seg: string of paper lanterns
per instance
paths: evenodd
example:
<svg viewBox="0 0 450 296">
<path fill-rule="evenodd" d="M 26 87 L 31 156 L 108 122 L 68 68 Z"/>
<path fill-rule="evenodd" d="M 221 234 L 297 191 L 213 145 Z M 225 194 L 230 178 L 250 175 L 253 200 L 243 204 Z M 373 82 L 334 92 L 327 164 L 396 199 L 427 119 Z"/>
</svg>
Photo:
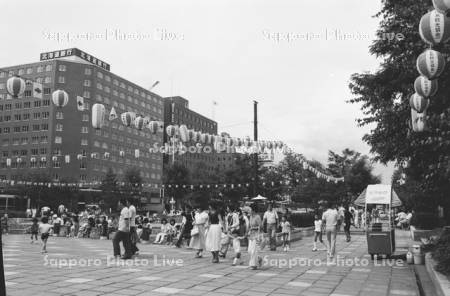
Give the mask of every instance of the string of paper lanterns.
<svg viewBox="0 0 450 296">
<path fill-rule="evenodd" d="M 444 55 L 433 48 L 449 41 L 450 39 L 450 19 L 447 15 L 450 7 L 450 2 L 446 0 L 433 0 L 433 5 L 435 9 L 422 16 L 419 26 L 419 33 L 422 40 L 430 46 L 430 49 L 425 50 L 417 59 L 416 64 L 416 68 L 421 76 L 417 77 L 414 83 L 414 87 L 415 93 L 411 96 L 409 101 L 411 109 L 411 124 L 413 132 L 422 132 L 427 129 L 426 115 L 426 111 L 430 103 L 430 97 L 434 96 L 438 89 L 438 84 L 437 80 L 444 70 L 446 63 Z"/>
</svg>

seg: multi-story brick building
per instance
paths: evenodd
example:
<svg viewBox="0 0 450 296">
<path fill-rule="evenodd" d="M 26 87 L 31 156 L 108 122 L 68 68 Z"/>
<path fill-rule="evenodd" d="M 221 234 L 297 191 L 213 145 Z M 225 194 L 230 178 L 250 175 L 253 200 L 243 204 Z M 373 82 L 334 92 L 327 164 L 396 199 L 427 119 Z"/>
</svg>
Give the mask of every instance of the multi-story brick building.
<svg viewBox="0 0 450 296">
<path fill-rule="evenodd" d="M 150 91 L 118 76 L 109 71 L 109 65 L 77 49 L 70 49 L 41 54 L 40 62 L 0 68 L 0 178 L 18 180 L 28 173 L 48 174 L 54 181 L 83 182 L 100 182 L 109 168 L 114 170 L 120 180 L 128 168 L 135 167 L 139 168 L 144 183 L 161 184 L 163 161 L 161 154 L 149 153 L 148 149 L 156 142 L 161 143 L 163 139 L 163 130 L 153 134 L 147 129 L 139 130 L 133 127 L 125 127 L 120 120 L 120 113 L 131 111 L 148 117 L 152 120 L 163 121 L 164 109 L 163 99 Z M 33 97 L 32 84 L 28 83 L 24 94 L 18 98 L 13 98 L 7 94 L 6 85 L 7 78 L 17 74 L 25 80 L 43 83 L 43 99 Z M 107 112 L 114 107 L 119 117 L 112 121 L 106 120 L 106 125 L 101 129 L 92 129 L 90 107 L 95 103 L 105 104 Z M 66 91 L 70 97 L 66 107 L 58 108 L 51 101 L 52 92 L 58 89 Z M 85 110 L 79 111 L 77 105 L 77 95 L 84 98 Z M 155 188 L 152 196 L 156 199 L 159 195 L 159 189 Z M 139 158 L 134 154 L 139 149 Z"/>
</svg>

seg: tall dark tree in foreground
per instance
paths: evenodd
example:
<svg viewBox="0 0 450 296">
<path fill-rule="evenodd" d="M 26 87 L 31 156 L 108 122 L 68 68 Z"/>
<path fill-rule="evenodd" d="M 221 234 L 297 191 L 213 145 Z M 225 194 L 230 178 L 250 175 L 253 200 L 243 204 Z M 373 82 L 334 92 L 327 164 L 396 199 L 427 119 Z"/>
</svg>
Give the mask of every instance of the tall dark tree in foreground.
<svg viewBox="0 0 450 296">
<path fill-rule="evenodd" d="M 428 46 L 421 40 L 418 30 L 420 19 L 426 12 L 432 8 L 430 0 L 383 0 L 383 9 L 375 16 L 381 18 L 380 26 L 377 32 L 377 38 L 370 47 L 370 53 L 381 60 L 380 68 L 374 73 L 367 73 L 355 74 L 351 77 L 350 89 L 355 96 L 349 103 L 360 103 L 364 116 L 356 121 L 361 126 L 370 126 L 373 130 L 363 138 L 371 147 L 371 152 L 376 155 L 376 159 L 384 163 L 391 161 L 408 164 L 405 172 L 412 179 L 421 184 L 421 190 L 427 193 L 427 202 L 444 202 L 444 195 L 450 191 L 450 100 L 447 96 L 450 92 L 450 70 L 448 66 L 439 79 L 439 89 L 437 94 L 431 98 L 427 114 L 429 130 L 422 133 L 413 133 L 410 126 L 411 114 L 409 103 L 409 98 L 414 92 L 413 84 L 415 79 L 419 75 L 415 67 L 417 58 Z M 395 38 L 391 40 L 384 36 L 391 33 L 401 33 L 405 38 Z M 444 53 L 450 53 L 450 47 L 446 45 L 438 50 Z"/>
</svg>

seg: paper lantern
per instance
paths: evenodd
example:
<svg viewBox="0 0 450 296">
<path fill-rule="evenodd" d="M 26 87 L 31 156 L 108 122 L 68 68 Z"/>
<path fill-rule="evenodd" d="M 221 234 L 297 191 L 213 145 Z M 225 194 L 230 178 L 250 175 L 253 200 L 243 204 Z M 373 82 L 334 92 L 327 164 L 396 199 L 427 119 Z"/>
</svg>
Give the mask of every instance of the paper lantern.
<svg viewBox="0 0 450 296">
<path fill-rule="evenodd" d="M 438 84 L 437 80 L 430 80 L 427 78 L 423 76 L 418 76 L 420 77 L 417 77 L 414 83 L 414 88 L 417 94 L 421 96 L 426 97 L 434 96 L 436 93 L 438 89 Z"/>
<path fill-rule="evenodd" d="M 135 154 L 134 152 L 135 158 L 139 158 L 140 154 L 140 150 L 139 149 L 135 149 Z"/>
<path fill-rule="evenodd" d="M 434 8 L 438 11 L 444 14 L 446 14 L 450 12 L 450 1 L 446 0 L 432 0 Z"/>
<path fill-rule="evenodd" d="M 12 159 L 8 158 L 6 160 L 6 164 L 9 168 L 11 165 L 11 160 Z"/>
<path fill-rule="evenodd" d="M 447 42 L 450 38 L 450 20 L 447 16 L 437 10 L 433 10 L 423 15 L 420 21 L 419 28 L 419 32 L 421 37 L 423 41 L 430 45 L 436 45 Z"/>
<path fill-rule="evenodd" d="M 107 159 L 110 157 L 110 153 L 109 152 L 105 152 L 104 154 L 104 158 Z"/>
<path fill-rule="evenodd" d="M 414 93 L 410 98 L 410 104 L 411 108 L 420 113 L 424 112 L 428 106 L 429 102 L 427 99 L 420 95 L 416 93 Z"/>
<path fill-rule="evenodd" d="M 41 157 L 40 161 L 41 159 L 41 162 L 46 162 L 47 161 L 46 157 Z"/>
<path fill-rule="evenodd" d="M 78 160 L 82 160 L 83 157 L 82 154 L 78 154 L 77 157 Z"/>
<path fill-rule="evenodd" d="M 7 81 L 7 91 L 12 97 L 16 98 L 24 93 L 26 86 L 26 84 L 23 78 L 16 76 L 12 76 L 14 77 L 10 77 Z"/>
<path fill-rule="evenodd" d="M 36 158 L 34 157 L 33 157 L 29 160 L 33 163 L 37 162 L 36 161 Z"/>
<path fill-rule="evenodd" d="M 191 141 L 195 143 L 199 142 L 200 140 L 201 133 L 197 131 L 194 131 L 192 135 Z"/>
<path fill-rule="evenodd" d="M 70 163 L 70 155 L 65 155 L 65 163 Z"/>
<path fill-rule="evenodd" d="M 135 114 L 132 112 L 125 112 L 121 114 L 121 120 L 124 125 L 128 127 L 130 127 L 133 123 L 134 125 L 135 118 Z"/>
<path fill-rule="evenodd" d="M 56 162 L 58 160 L 57 156 L 53 156 L 52 159 L 53 162 Z"/>
<path fill-rule="evenodd" d="M 143 123 L 144 127 L 148 127 L 149 124 L 151 120 L 150 121 L 150 117 L 146 116 L 144 117 L 143 118 Z"/>
<path fill-rule="evenodd" d="M 201 133 L 199 137 L 199 142 L 205 144 L 206 144 L 207 139 L 207 135 L 203 133 Z"/>
<path fill-rule="evenodd" d="M 179 130 L 180 138 L 182 142 L 188 142 L 190 138 L 190 132 L 192 131 L 188 130 L 188 129 L 186 125 L 180 125 Z"/>
<path fill-rule="evenodd" d="M 16 161 L 18 164 L 22 163 L 22 159 L 21 158 L 17 158 Z"/>
<path fill-rule="evenodd" d="M 445 66 L 445 59 L 443 55 L 439 52 L 434 50 L 429 49 L 420 54 L 417 60 L 416 66 L 419 73 L 429 79 L 433 79 L 439 77 L 443 71 Z"/>
<path fill-rule="evenodd" d="M 424 115 L 418 115 L 418 117 L 416 119 L 416 132 L 423 132 L 426 128 L 426 119 Z"/>
<path fill-rule="evenodd" d="M 156 134 L 158 132 L 159 128 L 159 122 L 155 121 L 150 121 L 148 125 L 148 127 L 150 131 L 152 134 Z"/>
<path fill-rule="evenodd" d="M 97 129 L 101 129 L 103 127 L 105 123 L 106 109 L 104 105 L 96 103 L 92 107 L 92 117 L 91 115 L 92 124 L 93 128 Z"/>
<path fill-rule="evenodd" d="M 124 157 L 125 156 L 125 152 L 124 151 L 120 151 L 119 154 L 120 157 Z"/>
<path fill-rule="evenodd" d="M 52 100 L 53 102 L 56 107 L 61 108 L 67 105 L 69 98 L 68 93 L 63 90 L 55 90 L 52 94 Z"/>
<path fill-rule="evenodd" d="M 134 125 L 138 130 L 142 130 L 145 125 L 144 124 L 144 118 L 140 116 L 137 116 L 134 121 Z"/>
<path fill-rule="evenodd" d="M 177 135 L 179 131 L 179 127 L 174 125 L 170 125 L 166 127 L 166 132 L 169 137 L 173 137 Z"/>
</svg>

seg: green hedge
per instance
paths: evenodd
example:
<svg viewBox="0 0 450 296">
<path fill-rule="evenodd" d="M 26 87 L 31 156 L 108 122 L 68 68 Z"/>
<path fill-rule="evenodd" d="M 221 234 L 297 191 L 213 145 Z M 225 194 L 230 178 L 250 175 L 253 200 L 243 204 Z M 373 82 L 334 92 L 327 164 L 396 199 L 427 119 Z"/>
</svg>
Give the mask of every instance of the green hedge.
<svg viewBox="0 0 450 296">
<path fill-rule="evenodd" d="M 445 231 L 444 231 L 437 241 L 433 251 L 432 254 L 433 259 L 436 260 L 437 264 L 435 268 L 436 268 L 436 270 L 447 275 L 450 275 L 450 229 Z"/>
<path fill-rule="evenodd" d="M 439 220 L 438 216 L 434 213 L 428 212 L 417 212 L 415 213 L 414 213 L 412 218 L 410 224 L 421 230 L 431 230 L 439 226 Z"/>
<path fill-rule="evenodd" d="M 290 215 L 290 218 L 292 226 L 297 227 L 309 227 L 314 225 L 314 213 L 294 213 Z"/>
</svg>

